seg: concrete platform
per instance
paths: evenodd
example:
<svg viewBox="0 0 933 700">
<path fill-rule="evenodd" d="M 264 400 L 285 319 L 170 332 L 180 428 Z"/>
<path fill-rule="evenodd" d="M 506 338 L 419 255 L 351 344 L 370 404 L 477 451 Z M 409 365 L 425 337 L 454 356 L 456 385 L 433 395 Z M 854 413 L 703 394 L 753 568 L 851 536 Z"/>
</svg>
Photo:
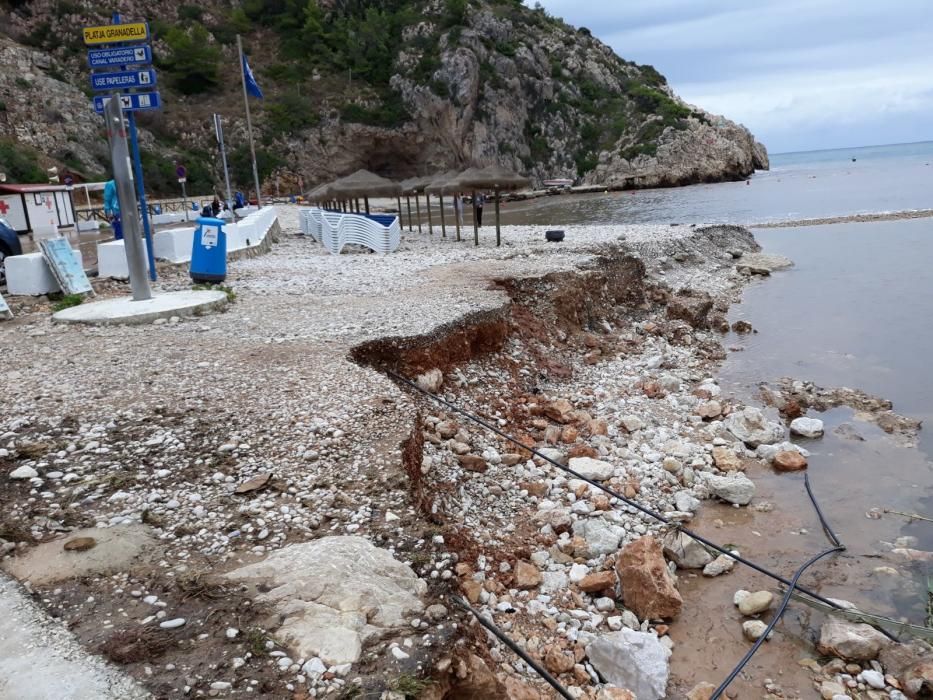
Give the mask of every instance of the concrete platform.
<svg viewBox="0 0 933 700">
<path fill-rule="evenodd" d="M 228 300 L 225 292 L 212 290 L 191 290 L 158 294 L 145 301 L 133 301 L 131 297 L 124 297 L 97 302 L 86 303 L 57 312 L 52 317 L 53 321 L 61 323 L 81 323 L 95 325 L 130 325 L 151 323 L 157 319 L 175 316 L 186 316 L 199 315 L 224 306 Z"/>
</svg>

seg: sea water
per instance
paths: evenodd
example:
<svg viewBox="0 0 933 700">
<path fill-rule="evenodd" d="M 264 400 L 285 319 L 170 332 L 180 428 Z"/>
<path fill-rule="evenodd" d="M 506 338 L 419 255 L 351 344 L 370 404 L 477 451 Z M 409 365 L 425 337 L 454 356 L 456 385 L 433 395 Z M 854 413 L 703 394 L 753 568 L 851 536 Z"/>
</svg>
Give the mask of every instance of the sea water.
<svg viewBox="0 0 933 700">
<path fill-rule="evenodd" d="M 503 207 L 504 223 L 551 225 L 597 223 L 730 223 L 746 225 L 780 221 L 827 218 L 859 214 L 905 211 L 933 208 L 933 142 L 916 143 L 771 155 L 771 170 L 757 172 L 747 180 L 694 186 L 553 197 L 507 204 Z"/>
</svg>

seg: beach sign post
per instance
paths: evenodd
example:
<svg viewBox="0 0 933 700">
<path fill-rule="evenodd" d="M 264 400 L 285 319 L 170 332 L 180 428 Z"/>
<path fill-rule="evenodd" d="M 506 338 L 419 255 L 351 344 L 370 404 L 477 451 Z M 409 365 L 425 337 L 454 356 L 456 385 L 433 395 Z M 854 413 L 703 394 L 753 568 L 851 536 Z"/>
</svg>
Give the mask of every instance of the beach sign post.
<svg viewBox="0 0 933 700">
<path fill-rule="evenodd" d="M 149 67 L 153 61 L 152 50 L 149 44 L 150 30 L 147 22 L 122 22 L 119 14 L 114 14 L 110 25 L 84 27 L 83 32 L 84 43 L 89 47 L 87 59 L 91 72 L 90 81 L 92 90 L 99 93 L 93 97 L 93 107 L 98 114 L 104 114 L 107 100 L 111 97 L 118 97 L 126 118 L 140 209 L 147 248 L 149 275 L 154 282 L 156 274 L 152 237 L 139 148 L 135 112 L 161 109 L 161 96 L 154 88 L 157 82 L 156 70 Z"/>
</svg>

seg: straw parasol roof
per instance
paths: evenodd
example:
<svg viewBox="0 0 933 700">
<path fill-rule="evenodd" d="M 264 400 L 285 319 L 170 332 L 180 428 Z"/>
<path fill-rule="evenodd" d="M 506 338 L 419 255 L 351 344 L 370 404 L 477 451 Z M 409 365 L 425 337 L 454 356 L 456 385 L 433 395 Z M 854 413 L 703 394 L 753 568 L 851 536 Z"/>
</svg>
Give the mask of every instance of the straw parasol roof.
<svg viewBox="0 0 933 700">
<path fill-rule="evenodd" d="M 444 173 L 434 176 L 424 188 L 424 192 L 431 195 L 440 196 L 449 191 L 456 189 L 452 181 L 456 179 L 458 172 L 453 169 Z"/>
<path fill-rule="evenodd" d="M 328 183 L 324 183 L 311 190 L 306 196 L 306 199 L 313 202 L 318 201 L 326 201 L 331 199 L 330 184 Z"/>
<path fill-rule="evenodd" d="M 465 188 L 507 190 L 518 189 L 529 184 L 530 179 L 520 175 L 502 166 L 495 165 L 480 169 L 471 168 L 460 174 L 457 179 L 458 184 Z"/>
<path fill-rule="evenodd" d="M 405 180 L 400 183 L 403 195 L 407 195 L 416 194 L 422 192 L 425 187 L 431 182 L 431 178 L 427 177 L 413 177 Z"/>
<path fill-rule="evenodd" d="M 384 178 L 362 168 L 352 174 L 338 180 L 330 185 L 330 195 L 339 198 L 343 197 L 396 196 L 400 195 L 402 191 L 402 186 L 391 180 Z"/>
</svg>

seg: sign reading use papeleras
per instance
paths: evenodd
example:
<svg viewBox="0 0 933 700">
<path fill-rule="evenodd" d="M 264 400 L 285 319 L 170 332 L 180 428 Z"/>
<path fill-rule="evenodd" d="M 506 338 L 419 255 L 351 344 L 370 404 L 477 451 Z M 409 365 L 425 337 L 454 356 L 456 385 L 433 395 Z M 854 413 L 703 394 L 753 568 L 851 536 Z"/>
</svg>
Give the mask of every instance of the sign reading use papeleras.
<svg viewBox="0 0 933 700">
<path fill-rule="evenodd" d="M 91 83 L 92 89 L 100 91 L 110 91 L 134 88 L 150 88 L 156 84 L 156 72 L 152 68 L 143 70 L 123 71 L 93 74 L 91 76 Z"/>
</svg>

